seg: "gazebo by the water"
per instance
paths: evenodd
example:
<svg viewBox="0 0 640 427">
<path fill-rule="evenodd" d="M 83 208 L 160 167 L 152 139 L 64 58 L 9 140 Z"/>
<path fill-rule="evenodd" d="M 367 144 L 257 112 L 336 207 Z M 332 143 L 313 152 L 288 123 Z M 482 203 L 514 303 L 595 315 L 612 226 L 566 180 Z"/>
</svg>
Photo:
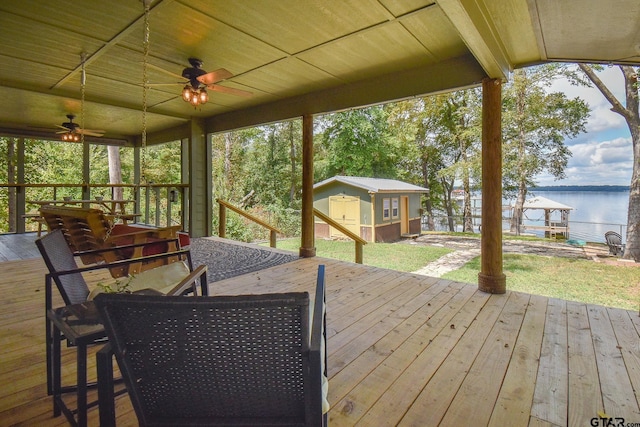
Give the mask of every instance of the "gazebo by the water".
<svg viewBox="0 0 640 427">
<path fill-rule="evenodd" d="M 523 206 L 523 214 L 526 219 L 526 211 L 542 210 L 544 213 L 544 226 L 536 225 L 525 225 L 526 230 L 543 230 L 546 238 L 569 238 L 569 214 L 574 208 L 541 196 L 537 196 L 530 199 L 526 200 Z M 554 216 L 555 211 L 559 213 L 560 217 Z"/>
</svg>

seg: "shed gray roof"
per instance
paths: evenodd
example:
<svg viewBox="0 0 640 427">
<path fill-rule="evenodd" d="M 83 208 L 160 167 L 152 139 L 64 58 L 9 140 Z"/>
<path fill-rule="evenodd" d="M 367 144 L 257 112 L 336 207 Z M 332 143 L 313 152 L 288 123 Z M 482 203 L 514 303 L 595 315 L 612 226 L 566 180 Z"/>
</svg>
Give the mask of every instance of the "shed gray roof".
<svg viewBox="0 0 640 427">
<path fill-rule="evenodd" d="M 338 182 L 356 187 L 361 188 L 373 193 L 396 192 L 402 192 L 425 193 L 429 191 L 428 189 L 398 180 L 361 177 L 341 176 L 334 176 L 314 185 L 314 189 L 327 185 L 334 182 Z"/>
</svg>

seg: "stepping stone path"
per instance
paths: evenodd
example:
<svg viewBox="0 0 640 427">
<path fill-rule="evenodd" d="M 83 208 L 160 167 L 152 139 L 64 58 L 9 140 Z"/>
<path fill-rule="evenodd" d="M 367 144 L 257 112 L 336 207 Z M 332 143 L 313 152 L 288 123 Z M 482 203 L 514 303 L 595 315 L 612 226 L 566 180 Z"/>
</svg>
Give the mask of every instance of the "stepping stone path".
<svg viewBox="0 0 640 427">
<path fill-rule="evenodd" d="M 458 269 L 474 258 L 480 255 L 480 249 L 472 249 L 470 250 L 457 250 L 441 257 L 435 261 L 414 272 L 416 274 L 435 277 L 439 277 L 448 272 Z"/>
<path fill-rule="evenodd" d="M 480 237 L 474 237 L 428 234 L 412 240 L 405 240 L 398 243 L 401 244 L 426 245 L 432 246 L 445 247 L 454 251 L 434 261 L 414 272 L 416 274 L 439 277 L 448 272 L 458 269 L 475 257 L 480 256 Z M 585 248 L 558 242 L 507 240 L 503 240 L 503 253 L 511 253 L 532 254 L 544 256 L 565 257 L 585 259 L 592 259 L 594 254 L 587 254 Z"/>
</svg>

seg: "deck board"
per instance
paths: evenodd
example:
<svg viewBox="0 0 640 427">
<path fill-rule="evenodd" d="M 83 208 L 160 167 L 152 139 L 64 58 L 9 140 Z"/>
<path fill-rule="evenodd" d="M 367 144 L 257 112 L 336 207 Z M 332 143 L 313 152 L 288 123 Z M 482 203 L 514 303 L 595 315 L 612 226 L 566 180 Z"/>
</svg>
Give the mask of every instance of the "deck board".
<svg viewBox="0 0 640 427">
<path fill-rule="evenodd" d="M 589 420 L 598 413 L 594 408 L 603 408 L 602 396 L 599 392 L 600 384 L 594 348 L 589 328 L 589 320 L 586 306 L 582 304 L 567 303 L 568 317 L 568 335 L 571 339 L 571 346 L 572 350 L 569 354 L 569 370 L 572 374 L 569 378 L 569 400 L 572 404 L 569 407 L 568 420 L 570 425 L 589 425 Z"/>
<path fill-rule="evenodd" d="M 628 372 L 623 360 L 621 350 L 622 346 L 618 344 L 606 307 L 589 305 L 588 310 L 589 320 L 592 332 L 599 377 L 601 385 L 604 406 L 603 410 L 607 415 L 614 417 L 621 413 L 632 414 L 629 419 L 640 419 L 640 412 Z"/>
<path fill-rule="evenodd" d="M 518 335 L 502 386 L 488 424 L 490 426 L 526 425 L 530 416 L 531 403 L 533 399 L 538 368 L 540 351 L 544 329 L 546 310 L 546 298 L 539 296 L 532 295 L 529 301 L 526 313 Z"/>
<path fill-rule="evenodd" d="M 330 422 L 331 426 L 435 425 L 548 426 L 585 425 L 601 411 L 612 417 L 624 417 L 627 422 L 640 422 L 639 402 L 636 390 L 640 390 L 640 317 L 634 312 L 513 292 L 495 296 L 480 292 L 475 285 L 375 268 L 316 257 L 297 261 L 210 284 L 212 295 L 314 290 L 317 264 L 326 264 L 328 338 Z M 51 399 L 46 393 L 44 333 L 44 263 L 38 258 L 3 262 L 0 271 L 0 341 L 0 425 L 68 425 L 63 417 L 53 418 Z M 115 400 L 118 425 L 137 424 L 127 395 Z M 63 348 L 64 381 L 73 381 L 74 349 Z M 91 408 L 88 415 L 90 425 L 98 425 L 98 408 Z M 95 378 L 95 358 L 89 358 L 89 378 Z M 94 283 L 101 279 L 96 274 L 89 279 Z"/>
</svg>

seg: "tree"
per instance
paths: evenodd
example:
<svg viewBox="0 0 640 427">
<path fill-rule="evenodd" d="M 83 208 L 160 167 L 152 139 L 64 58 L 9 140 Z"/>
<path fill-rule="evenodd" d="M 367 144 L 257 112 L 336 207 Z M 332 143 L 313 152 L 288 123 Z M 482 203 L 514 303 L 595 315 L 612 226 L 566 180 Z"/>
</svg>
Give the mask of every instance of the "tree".
<svg viewBox="0 0 640 427">
<path fill-rule="evenodd" d="M 461 181 L 464 191 L 463 216 L 463 231 L 472 231 L 471 202 L 472 183 L 478 157 L 479 128 L 478 128 L 480 97 L 479 90 L 465 90 L 445 94 L 421 98 L 394 104 L 389 107 L 390 122 L 394 131 L 404 139 L 411 140 L 413 147 L 409 154 L 414 160 L 414 164 L 409 164 L 412 170 L 418 170 L 414 174 L 421 176 L 420 184 L 430 190 L 424 201 L 427 215 L 427 226 L 429 230 L 435 230 L 434 211 L 439 209 L 446 211 L 449 229 L 455 230 L 454 216 L 456 215 L 457 206 L 453 199 L 453 192 L 456 181 Z"/>
<path fill-rule="evenodd" d="M 623 258 L 630 259 L 640 262 L 640 116 L 638 86 L 638 69 L 632 66 L 620 65 L 619 68 L 624 76 L 625 86 L 625 104 L 619 101 L 597 75 L 595 71 L 599 67 L 579 64 L 580 68 L 599 90 L 612 106 L 611 111 L 621 115 L 625 120 L 630 131 L 633 150 L 633 170 L 630 185 L 626 240 L 626 245 Z"/>
<path fill-rule="evenodd" d="M 473 173 L 480 161 L 479 157 L 481 108 L 481 92 L 477 90 L 463 90 L 439 96 L 443 97 L 443 107 L 440 112 L 439 127 L 439 132 L 442 138 L 448 139 L 456 160 L 448 167 L 443 170 L 441 174 L 443 177 L 449 177 L 448 208 L 450 228 L 453 232 L 452 217 L 453 213 L 453 202 L 451 198 L 451 194 L 455 180 L 460 179 L 463 189 L 463 232 L 473 232 L 473 223 L 471 207 L 472 177 Z"/>
<path fill-rule="evenodd" d="M 319 173 L 319 179 L 325 179 L 335 175 L 360 176 L 380 178 L 396 178 L 396 162 L 403 154 L 390 137 L 387 120 L 387 113 L 381 105 L 367 108 L 342 112 L 323 117 L 320 121 L 325 130 L 320 135 L 320 148 L 324 152 L 316 163 Z"/>
<path fill-rule="evenodd" d="M 246 169 L 245 192 L 254 191 L 256 195 L 255 201 L 265 206 L 271 206 L 271 211 L 287 208 L 298 208 L 298 190 L 301 186 L 301 178 L 302 152 L 301 148 L 302 134 L 301 120 L 293 120 L 260 127 L 258 132 L 248 148 L 248 154 L 246 162 Z"/>
<path fill-rule="evenodd" d="M 548 64 L 540 66 L 516 70 L 511 82 L 504 92 L 503 119 L 504 192 L 517 195 L 511 222 L 511 232 L 518 232 L 522 221 L 524 204 L 527 193 L 527 188 L 534 185 L 533 178 L 545 170 L 557 179 L 563 178 L 568 159 L 571 153 L 564 143 L 564 138 L 573 138 L 585 130 L 584 126 L 589 113 L 589 106 L 580 98 L 568 99 L 564 93 L 558 92 L 548 93 L 545 89 L 557 78 L 562 75 L 575 78 L 571 70 L 564 64 Z"/>
</svg>

